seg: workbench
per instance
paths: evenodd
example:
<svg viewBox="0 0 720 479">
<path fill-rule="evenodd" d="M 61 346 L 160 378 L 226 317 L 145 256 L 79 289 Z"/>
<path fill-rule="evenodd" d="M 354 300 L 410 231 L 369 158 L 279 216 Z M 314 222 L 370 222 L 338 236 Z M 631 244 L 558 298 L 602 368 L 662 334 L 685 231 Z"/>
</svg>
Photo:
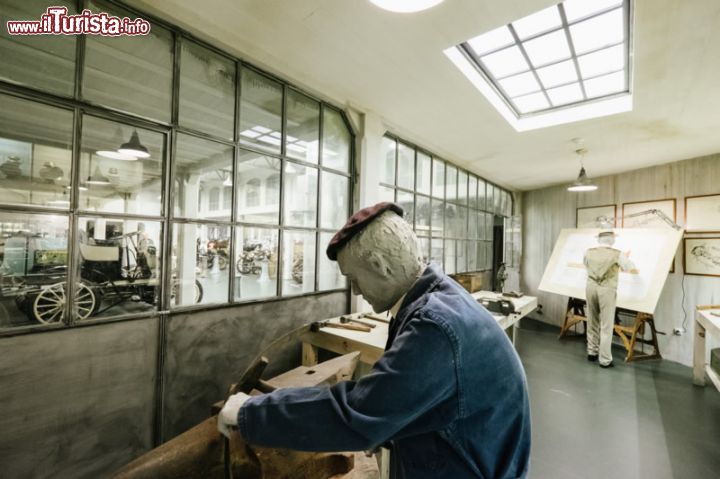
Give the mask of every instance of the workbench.
<svg viewBox="0 0 720 479">
<path fill-rule="evenodd" d="M 302 364 L 306 366 L 317 364 L 319 348 L 341 354 L 345 354 L 356 351 L 360 351 L 360 362 L 371 366 L 383 355 L 388 336 L 389 318 L 384 314 L 370 314 L 356 313 L 343 316 L 352 319 L 358 319 L 376 326 L 369 332 L 323 327 L 316 332 L 309 332 L 301 337 L 302 345 Z M 518 298 L 510 298 L 502 296 L 498 293 L 483 291 L 479 291 L 471 294 L 476 300 L 489 299 L 502 299 L 511 301 L 515 308 L 516 312 L 509 315 L 491 313 L 501 327 L 506 330 L 512 328 L 511 338 L 514 344 L 516 337 L 516 330 L 520 319 L 526 316 L 537 307 L 537 297 L 525 296 Z M 340 323 L 341 317 L 337 317 L 327 320 L 332 323 Z"/>
<path fill-rule="evenodd" d="M 720 392 L 720 375 L 706 363 L 706 338 L 708 334 L 714 335 L 720 339 L 720 305 L 714 305 L 712 306 L 698 306 L 696 311 L 694 341 L 693 368 L 693 383 L 699 386 L 705 386 L 706 382 L 706 376 Z"/>
</svg>

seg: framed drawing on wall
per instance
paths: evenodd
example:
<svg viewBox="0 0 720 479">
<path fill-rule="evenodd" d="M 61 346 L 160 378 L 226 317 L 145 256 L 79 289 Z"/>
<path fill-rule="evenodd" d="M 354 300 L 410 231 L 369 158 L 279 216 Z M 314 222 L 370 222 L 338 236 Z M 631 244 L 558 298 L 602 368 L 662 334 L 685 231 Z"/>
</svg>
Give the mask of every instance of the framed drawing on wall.
<svg viewBox="0 0 720 479">
<path fill-rule="evenodd" d="M 720 277 L 720 237 L 706 237 L 704 238 L 685 238 L 684 243 L 684 266 L 685 274 L 690 275 L 711 276 Z"/>
<path fill-rule="evenodd" d="M 715 233 L 720 232 L 720 194 L 711 195 L 695 196 L 685 198 L 685 228 L 687 232 L 701 233 L 706 233 L 710 232 Z"/>
<path fill-rule="evenodd" d="M 663 213 L 674 222 L 677 223 L 676 212 L 676 199 L 670 199 L 642 202 L 637 202 L 623 203 L 622 208 L 622 228 L 647 228 L 662 227 L 671 228 L 662 218 L 657 215 L 649 213 L 637 216 L 632 216 L 637 214 L 652 210 L 657 210 Z"/>
<path fill-rule="evenodd" d="M 641 214 L 652 210 L 657 210 L 661 212 L 675 223 L 677 223 L 676 210 L 676 199 L 669 199 L 641 202 L 622 203 L 622 228 L 673 228 L 659 216 L 651 213 Z M 670 273 L 675 273 L 675 259 L 673 259 Z"/>
<path fill-rule="evenodd" d="M 588 207 L 579 207 L 576 211 L 576 228 L 613 228 L 617 226 L 617 206 L 613 204 L 614 205 L 607 205 Z"/>
</svg>

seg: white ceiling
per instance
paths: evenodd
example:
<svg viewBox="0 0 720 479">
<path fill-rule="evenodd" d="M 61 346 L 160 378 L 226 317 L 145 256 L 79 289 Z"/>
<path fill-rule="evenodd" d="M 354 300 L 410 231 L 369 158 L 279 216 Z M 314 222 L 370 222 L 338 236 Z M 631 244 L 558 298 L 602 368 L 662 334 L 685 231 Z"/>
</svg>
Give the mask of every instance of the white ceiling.
<svg viewBox="0 0 720 479">
<path fill-rule="evenodd" d="M 442 53 L 445 48 L 558 2 L 550 0 L 448 0 L 431 10 L 413 14 L 396 14 L 379 9 L 366 0 L 204 0 L 130 0 L 138 8 L 161 17 L 222 48 L 334 102 L 380 115 L 391 131 L 496 182 L 522 191 L 570 181 L 577 175 L 578 163 L 571 138 L 582 137 L 589 152 L 585 163 L 590 176 L 600 176 L 720 152 L 720 0 L 635 0 L 634 110 L 630 113 L 521 133 L 513 129 Z"/>
</svg>

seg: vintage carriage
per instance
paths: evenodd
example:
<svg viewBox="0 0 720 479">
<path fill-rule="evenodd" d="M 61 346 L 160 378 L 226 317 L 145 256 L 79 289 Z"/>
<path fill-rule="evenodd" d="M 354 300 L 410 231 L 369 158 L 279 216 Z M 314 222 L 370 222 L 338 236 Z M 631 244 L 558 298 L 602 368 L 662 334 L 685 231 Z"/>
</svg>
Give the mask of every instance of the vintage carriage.
<svg viewBox="0 0 720 479">
<path fill-rule="evenodd" d="M 156 305 L 158 297 L 159 271 L 157 264 L 157 252 L 155 246 L 138 231 L 107 240 L 83 241 L 79 244 L 80 268 L 80 279 L 76 285 L 74 302 L 77 319 L 82 320 L 129 301 Z M 54 323 L 62 320 L 65 314 L 67 275 L 67 250 L 63 240 L 48 240 L 32 236 L 19 236 L 6 239 L 2 270 L 3 283 L 1 292 L 2 296 L 13 296 L 18 308 L 32 318 L 42 323 Z M 196 303 L 201 301 L 203 293 L 202 285 L 195 279 L 194 288 L 194 299 Z M 177 293 L 178 281 L 173 277 L 172 281 L 171 298 Z"/>
</svg>

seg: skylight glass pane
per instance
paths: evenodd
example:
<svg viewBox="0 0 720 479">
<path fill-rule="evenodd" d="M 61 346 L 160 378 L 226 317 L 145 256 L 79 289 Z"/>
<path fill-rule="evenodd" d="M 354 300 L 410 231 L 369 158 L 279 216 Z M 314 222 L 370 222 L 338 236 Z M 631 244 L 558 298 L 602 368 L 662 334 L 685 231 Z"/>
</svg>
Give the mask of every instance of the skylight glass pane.
<svg viewBox="0 0 720 479">
<path fill-rule="evenodd" d="M 624 32 L 623 13 L 622 9 L 617 9 L 610 12 L 570 26 L 570 31 L 576 54 L 580 55 L 587 52 L 607 46 L 620 43 L 624 40 Z"/>
<path fill-rule="evenodd" d="M 499 78 L 528 70 L 529 66 L 527 63 L 520 50 L 517 46 L 513 46 L 481 58 L 486 67 L 495 78 Z"/>
<path fill-rule="evenodd" d="M 580 71 L 582 78 L 588 78 L 624 69 L 625 56 L 624 55 L 624 44 L 623 44 L 578 57 Z"/>
<path fill-rule="evenodd" d="M 542 93 L 535 93 L 518 97 L 512 100 L 520 113 L 526 113 L 541 110 L 549 107 L 550 106 L 544 94 Z"/>
<path fill-rule="evenodd" d="M 573 60 L 569 60 L 559 63 L 538 69 L 536 71 L 542 83 L 545 88 L 550 88 L 564 84 L 574 82 L 578 80 L 577 73 Z"/>
<path fill-rule="evenodd" d="M 540 90 L 540 86 L 532 72 L 528 72 L 510 77 L 499 81 L 499 83 L 509 97 L 513 97 L 522 95 Z"/>
<path fill-rule="evenodd" d="M 514 43 L 514 39 L 507 26 L 503 26 L 469 40 L 468 43 L 478 56 L 480 56 L 484 54 L 512 44 Z"/>
<path fill-rule="evenodd" d="M 566 0 L 563 4 L 568 22 L 572 22 L 577 20 L 622 4 L 624 0 Z"/>
<path fill-rule="evenodd" d="M 579 83 L 574 83 L 572 84 L 547 90 L 547 93 L 553 105 L 556 106 L 567 104 L 579 101 L 583 99 L 583 95 Z"/>
<path fill-rule="evenodd" d="M 571 55 L 564 31 L 560 30 L 522 43 L 534 67 L 538 67 L 553 62 L 569 58 Z"/>
<path fill-rule="evenodd" d="M 512 24 L 519 38 L 524 39 L 540 33 L 549 31 L 560 26 L 562 22 L 559 13 L 557 6 L 553 6 L 516 21 Z"/>
<path fill-rule="evenodd" d="M 620 92 L 625 91 L 625 72 L 618 72 L 584 81 L 584 87 L 589 98 L 593 98 Z"/>
</svg>

